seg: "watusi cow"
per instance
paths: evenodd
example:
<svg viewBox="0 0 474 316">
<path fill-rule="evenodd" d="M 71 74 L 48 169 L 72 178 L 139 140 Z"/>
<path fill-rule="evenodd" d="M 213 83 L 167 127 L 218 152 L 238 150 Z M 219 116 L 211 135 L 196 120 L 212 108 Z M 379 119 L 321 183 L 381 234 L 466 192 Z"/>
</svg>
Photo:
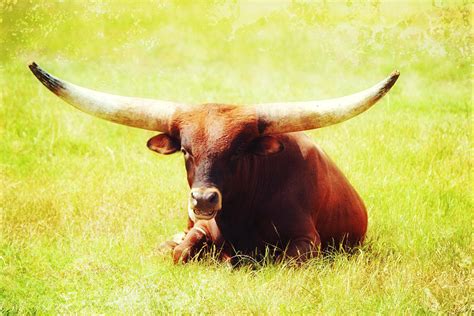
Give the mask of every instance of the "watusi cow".
<svg viewBox="0 0 474 316">
<path fill-rule="evenodd" d="M 399 76 L 398 70 L 371 88 L 355 94 L 340 98 L 318 101 L 258 104 L 247 106 L 220 104 L 189 105 L 157 100 L 118 96 L 86 89 L 54 77 L 33 63 L 29 66 L 36 77 L 50 90 L 62 99 L 83 111 L 110 121 L 134 127 L 162 132 L 148 140 L 147 146 L 156 153 L 169 154 L 181 151 L 184 157 L 190 191 L 188 198 L 188 230 L 183 239 L 173 244 L 173 262 L 185 262 L 201 250 L 204 244 L 212 244 L 221 249 L 221 257 L 226 260 L 237 254 L 260 256 L 269 246 L 273 248 L 278 259 L 293 258 L 301 263 L 330 245 L 340 245 L 350 247 L 361 244 L 365 237 L 367 226 L 367 213 L 363 202 L 353 187 L 326 154 L 307 137 L 302 131 L 324 127 L 347 120 L 368 109 L 388 92 Z"/>
</svg>

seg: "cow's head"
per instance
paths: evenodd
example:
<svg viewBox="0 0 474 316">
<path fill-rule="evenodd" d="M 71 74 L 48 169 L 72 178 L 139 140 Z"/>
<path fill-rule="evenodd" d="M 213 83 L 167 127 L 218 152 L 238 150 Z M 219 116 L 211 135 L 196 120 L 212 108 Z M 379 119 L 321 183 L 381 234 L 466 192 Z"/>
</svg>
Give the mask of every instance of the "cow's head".
<svg viewBox="0 0 474 316">
<path fill-rule="evenodd" d="M 150 149 L 161 154 L 170 154 L 181 151 L 184 156 L 190 190 L 189 199 L 189 210 L 191 218 L 202 219 L 210 219 L 214 217 L 234 190 L 233 185 L 242 172 L 241 166 L 250 160 L 260 156 L 278 155 L 284 148 L 283 144 L 272 135 L 283 133 L 314 129 L 342 122 L 359 114 L 368 109 L 387 93 L 396 81 L 399 75 L 397 71 L 371 88 L 355 94 L 340 98 L 318 101 L 283 103 L 272 103 L 244 106 L 213 104 L 193 106 L 164 101 L 117 96 L 86 89 L 53 77 L 33 63 L 30 68 L 37 78 L 51 91 L 72 105 L 85 112 L 111 121 L 130 126 L 162 132 L 149 140 L 147 144 Z"/>
<path fill-rule="evenodd" d="M 275 155 L 283 150 L 283 145 L 274 137 L 262 134 L 259 130 L 256 115 L 244 107 L 232 105 L 206 104 L 175 114 L 172 120 L 172 124 L 169 132 L 160 134 L 151 138 L 147 144 L 150 149 L 159 153 L 168 154 L 181 151 L 184 157 L 190 191 L 189 200 L 189 215 L 194 219 L 211 219 L 222 207 L 223 201 L 227 200 L 232 193 L 240 189 L 233 187 L 243 181 L 236 180 L 243 175 L 243 165 L 251 159 L 261 156 Z"/>
</svg>

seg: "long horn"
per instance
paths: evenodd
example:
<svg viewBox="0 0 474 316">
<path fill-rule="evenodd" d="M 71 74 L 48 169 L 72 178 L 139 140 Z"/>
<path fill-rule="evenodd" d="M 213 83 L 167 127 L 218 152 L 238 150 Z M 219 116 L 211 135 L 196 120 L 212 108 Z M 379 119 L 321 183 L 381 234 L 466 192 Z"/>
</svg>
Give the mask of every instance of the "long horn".
<svg viewBox="0 0 474 316">
<path fill-rule="evenodd" d="M 163 132 L 168 132 L 171 118 L 177 107 L 184 107 L 184 105 L 166 101 L 119 96 L 100 92 L 84 88 L 59 79 L 46 72 L 33 62 L 28 66 L 39 81 L 55 94 L 64 100 L 80 110 L 98 117 L 121 124 L 144 129 Z"/>
<path fill-rule="evenodd" d="M 316 101 L 280 103 L 268 103 L 255 105 L 255 107 L 258 119 L 259 129 L 262 134 L 274 134 L 301 131 L 319 128 L 342 122 L 351 118 L 367 110 L 387 93 L 395 83 L 401 73 L 395 70 L 392 74 L 382 81 L 370 88 L 361 92 L 340 98 Z"/>
</svg>

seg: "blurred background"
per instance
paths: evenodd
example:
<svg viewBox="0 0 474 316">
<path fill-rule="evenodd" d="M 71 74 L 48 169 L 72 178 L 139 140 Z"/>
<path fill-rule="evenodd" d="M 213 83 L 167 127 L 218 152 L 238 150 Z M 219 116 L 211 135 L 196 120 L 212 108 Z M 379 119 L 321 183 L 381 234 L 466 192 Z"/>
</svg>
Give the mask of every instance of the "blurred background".
<svg viewBox="0 0 474 316">
<path fill-rule="evenodd" d="M 472 144 L 472 4 L 467 1 L 275 1 L 28 1 L 0 0 L 0 311 L 27 313 L 114 312 L 131 313 L 162 312 L 189 313 L 244 312 L 251 313 L 319 313 L 378 312 L 472 312 L 472 274 Z M 357 257 L 336 259 L 331 265 L 317 264 L 297 272 L 268 267 L 250 275 L 244 269 L 230 274 L 225 268 L 193 264 L 186 267 L 172 267 L 170 257 L 156 253 L 156 245 L 185 227 L 187 183 L 181 155 L 163 157 L 148 151 L 145 144 L 154 133 L 112 124 L 76 111 L 45 89 L 30 73 L 27 64 L 32 61 L 58 77 L 86 87 L 110 93 L 192 103 L 217 102 L 241 104 L 278 101 L 298 101 L 337 97 L 370 87 L 398 68 L 402 75 L 390 93 L 374 108 L 351 121 L 307 133 L 333 158 L 361 194 L 368 207 L 370 223 L 366 246 Z M 310 292 L 303 286 L 317 284 Z"/>
<path fill-rule="evenodd" d="M 1 55 L 4 72 L 19 71 L 27 61 L 34 59 L 48 69 L 60 71 L 63 76 L 82 83 L 92 79 L 99 83 L 98 89 L 115 90 L 122 82 L 137 83 L 120 89 L 120 93 L 145 95 L 194 103 L 213 101 L 245 103 L 278 99 L 307 99 L 339 95 L 378 80 L 397 67 L 405 77 L 396 96 L 407 96 L 413 101 L 426 103 L 450 101 L 437 99 L 437 95 L 444 94 L 451 98 L 464 96 L 469 93 L 470 59 L 472 36 L 470 6 L 460 1 L 415 1 L 411 2 L 351 1 L 335 3 L 304 1 L 137 1 L 3 1 L 1 5 Z"/>
</svg>

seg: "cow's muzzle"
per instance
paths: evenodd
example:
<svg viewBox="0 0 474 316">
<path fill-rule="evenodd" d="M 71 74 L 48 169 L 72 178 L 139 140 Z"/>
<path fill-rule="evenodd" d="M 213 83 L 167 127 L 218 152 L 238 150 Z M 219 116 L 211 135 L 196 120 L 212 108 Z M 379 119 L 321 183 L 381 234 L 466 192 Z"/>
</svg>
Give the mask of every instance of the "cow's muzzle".
<svg viewBox="0 0 474 316">
<path fill-rule="evenodd" d="M 222 197 L 220 192 L 217 188 L 213 187 L 203 187 L 199 188 L 195 188 L 191 189 L 189 200 L 189 204 L 195 215 L 196 219 L 201 220 L 208 220 L 214 218 L 217 213 L 222 207 Z"/>
</svg>

